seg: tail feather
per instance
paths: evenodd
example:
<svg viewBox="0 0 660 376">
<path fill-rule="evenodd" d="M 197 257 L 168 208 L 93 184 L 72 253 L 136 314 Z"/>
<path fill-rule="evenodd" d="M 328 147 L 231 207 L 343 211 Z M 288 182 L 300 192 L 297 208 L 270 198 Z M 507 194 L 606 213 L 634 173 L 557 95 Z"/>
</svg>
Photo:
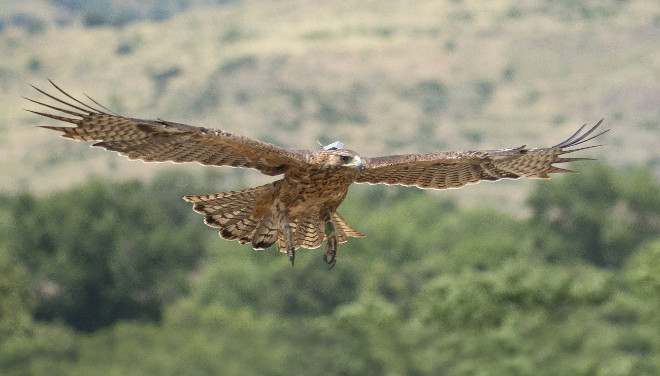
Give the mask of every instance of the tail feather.
<svg viewBox="0 0 660 376">
<path fill-rule="evenodd" d="M 335 226 L 335 229 L 338 235 L 339 239 L 338 240 L 340 244 L 346 242 L 348 237 L 364 237 L 364 235 L 354 229 L 336 212 L 332 213 L 332 220 Z"/>
<path fill-rule="evenodd" d="M 324 224 L 317 215 L 298 219 L 292 226 L 294 228 L 295 240 L 295 244 L 296 248 L 303 247 L 303 248 L 312 249 L 319 247 L 323 242 L 325 238 Z"/>
<path fill-rule="evenodd" d="M 318 248 L 326 238 L 325 227 L 325 223 L 321 220 L 319 216 L 308 216 L 310 217 L 301 218 L 293 222 L 291 225 L 294 231 L 296 248 L 304 248 L 311 249 Z M 353 229 L 336 211 L 331 217 L 335 226 L 335 230 L 338 236 L 338 243 L 345 243 L 349 237 L 364 237 L 364 235 Z"/>
</svg>

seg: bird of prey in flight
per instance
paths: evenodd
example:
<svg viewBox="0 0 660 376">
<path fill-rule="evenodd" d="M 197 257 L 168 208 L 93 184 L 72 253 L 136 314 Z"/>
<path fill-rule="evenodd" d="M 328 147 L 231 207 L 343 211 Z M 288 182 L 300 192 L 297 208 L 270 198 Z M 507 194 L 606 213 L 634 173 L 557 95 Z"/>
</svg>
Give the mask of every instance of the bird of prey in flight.
<svg viewBox="0 0 660 376">
<path fill-rule="evenodd" d="M 293 266 L 297 248 L 315 249 L 327 241 L 323 258 L 331 267 L 335 265 L 338 246 L 350 237 L 363 237 L 336 212 L 352 183 L 397 184 L 428 189 L 459 188 L 467 184 L 504 179 L 531 178 L 548 178 L 550 173 L 573 172 L 553 165 L 561 163 L 589 159 L 564 157 L 565 154 L 597 146 L 580 146 L 606 132 L 596 132 L 602 120 L 589 129 L 584 124 L 569 138 L 552 147 L 528 149 L 524 146 L 494 150 L 437 152 L 424 154 L 397 155 L 369 158 L 343 148 L 343 143 L 337 142 L 317 150 L 293 150 L 216 129 L 192 126 L 161 120 L 148 120 L 126 117 L 116 114 L 89 97 L 89 103 L 76 99 L 51 82 L 57 92 L 52 94 L 35 87 L 37 91 L 58 104 L 50 104 L 26 98 L 59 114 L 37 111 L 30 112 L 71 124 L 67 126 L 42 126 L 62 133 L 63 137 L 79 141 L 92 141 L 93 145 L 117 152 L 129 158 L 147 161 L 196 162 L 203 165 L 251 168 L 270 176 L 282 175 L 279 180 L 254 188 L 212 194 L 184 196 L 184 200 L 193 203 L 193 210 L 203 215 L 208 226 L 218 228 L 221 238 L 252 244 L 253 249 L 265 249 L 276 243 L 279 251 L 287 254 Z"/>
</svg>

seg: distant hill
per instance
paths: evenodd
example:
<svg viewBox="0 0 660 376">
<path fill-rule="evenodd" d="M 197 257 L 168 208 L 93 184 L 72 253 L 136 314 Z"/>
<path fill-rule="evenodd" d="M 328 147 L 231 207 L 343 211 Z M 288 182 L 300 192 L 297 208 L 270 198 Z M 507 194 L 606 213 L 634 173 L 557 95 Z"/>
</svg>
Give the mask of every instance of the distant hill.
<svg viewBox="0 0 660 376">
<path fill-rule="evenodd" d="M 161 17 L 150 16 L 148 2 L 138 2 L 131 9 L 118 6 L 126 2 L 109 2 L 112 12 L 134 11 L 128 22 L 102 20 L 94 24 L 84 19 L 94 10 L 71 7 L 85 2 L 63 1 L 34 1 L 27 5 L 0 2 L 0 45 L 3 52 L 0 61 L 0 166 L 0 191 L 32 190 L 46 192 L 71 185 L 93 175 L 117 179 L 136 176 L 147 178 L 170 164 L 148 165 L 57 138 L 55 134 L 35 127 L 49 122 L 20 109 L 33 107 L 20 96 L 41 99 L 27 84 L 47 88 L 49 77 L 77 97 L 84 92 L 115 111 L 134 117 L 157 118 L 223 129 L 294 148 L 315 148 L 318 142 L 340 141 L 364 155 L 520 146 L 548 146 L 564 139 L 584 122 L 593 123 L 603 117 L 613 130 L 602 140 L 608 146 L 585 153 L 617 166 L 649 165 L 660 175 L 659 133 L 660 111 L 660 3 L 653 1 L 529 1 L 513 6 L 503 0 L 484 3 L 423 0 L 410 2 L 368 1 L 244 1 L 215 5 L 219 2 L 164 2 L 169 12 Z M 489 195 L 493 204 L 508 205 L 529 185 L 517 182 L 501 190 L 490 184 L 468 188 L 459 194 L 468 204 Z M 255 174 L 246 174 L 248 181 L 263 179 Z"/>
</svg>

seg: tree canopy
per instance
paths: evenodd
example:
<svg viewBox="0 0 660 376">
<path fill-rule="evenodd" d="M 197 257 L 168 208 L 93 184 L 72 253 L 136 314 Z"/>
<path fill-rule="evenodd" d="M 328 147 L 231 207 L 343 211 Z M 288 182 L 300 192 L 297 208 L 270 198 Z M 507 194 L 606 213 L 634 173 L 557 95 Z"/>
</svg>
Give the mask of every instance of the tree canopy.
<svg viewBox="0 0 660 376">
<path fill-rule="evenodd" d="M 3 374 L 208 374 L 324 374 L 578 375 L 654 375 L 660 371 L 660 236 L 660 186 L 647 171 L 614 171 L 597 164 L 578 175 L 538 182 L 528 201 L 533 215 L 527 219 L 486 208 L 461 210 L 453 203 L 413 189 L 389 187 L 355 187 L 339 211 L 368 237 L 345 244 L 336 267 L 329 271 L 317 251 L 301 251 L 294 269 L 273 249 L 259 251 L 219 239 L 179 197 L 223 186 L 223 175 L 202 177 L 176 173 L 161 175 L 149 183 L 90 181 L 73 189 L 46 196 L 25 193 L 0 197 L 0 369 Z"/>
</svg>

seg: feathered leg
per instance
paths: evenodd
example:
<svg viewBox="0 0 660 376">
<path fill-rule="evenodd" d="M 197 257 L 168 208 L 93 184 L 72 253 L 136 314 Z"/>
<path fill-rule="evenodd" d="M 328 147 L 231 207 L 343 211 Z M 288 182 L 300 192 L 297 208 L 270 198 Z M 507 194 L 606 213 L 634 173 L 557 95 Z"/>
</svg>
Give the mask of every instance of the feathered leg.
<svg viewBox="0 0 660 376">
<path fill-rule="evenodd" d="M 278 239 L 278 245 L 281 251 L 286 252 L 293 267 L 294 266 L 295 254 L 295 243 L 294 234 L 289 221 L 288 212 L 285 210 L 279 210 L 278 213 L 279 224 L 280 224 L 281 235 Z"/>
<path fill-rule="evenodd" d="M 334 267 L 336 263 L 336 256 L 338 248 L 339 241 L 336 229 L 331 216 L 329 212 L 325 217 L 325 221 L 326 225 L 325 230 L 327 239 L 326 244 L 326 248 L 323 257 L 324 262 L 330 265 L 330 268 Z"/>
</svg>

